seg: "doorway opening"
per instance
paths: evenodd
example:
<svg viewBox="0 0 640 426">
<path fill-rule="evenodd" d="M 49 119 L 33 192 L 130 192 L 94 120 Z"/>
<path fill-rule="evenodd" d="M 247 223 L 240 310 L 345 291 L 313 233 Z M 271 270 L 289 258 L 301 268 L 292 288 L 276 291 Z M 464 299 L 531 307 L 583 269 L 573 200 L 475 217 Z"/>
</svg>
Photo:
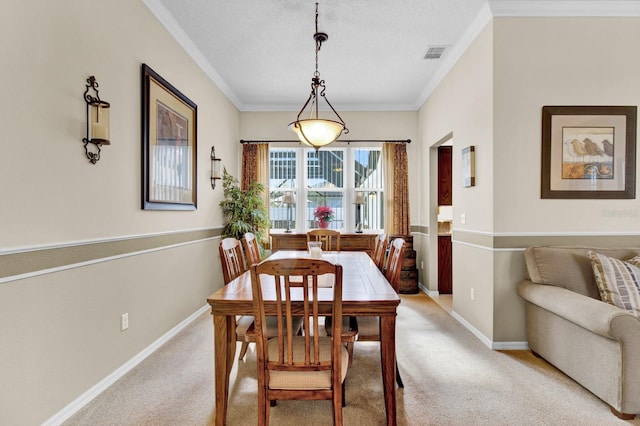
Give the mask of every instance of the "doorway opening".
<svg viewBox="0 0 640 426">
<path fill-rule="evenodd" d="M 453 301 L 453 259 L 451 238 L 452 234 L 453 204 L 452 180 L 453 170 L 453 134 L 450 133 L 431 147 L 431 193 L 430 201 L 431 211 L 435 213 L 430 220 L 430 265 L 431 269 L 430 278 L 430 294 L 435 301 L 451 314 Z"/>
</svg>

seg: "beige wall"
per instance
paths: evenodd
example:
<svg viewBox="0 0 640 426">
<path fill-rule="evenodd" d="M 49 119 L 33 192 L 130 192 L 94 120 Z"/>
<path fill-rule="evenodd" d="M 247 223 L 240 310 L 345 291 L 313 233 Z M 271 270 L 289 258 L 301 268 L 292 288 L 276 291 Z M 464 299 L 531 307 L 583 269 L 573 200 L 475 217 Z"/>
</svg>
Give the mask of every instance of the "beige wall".
<svg viewBox="0 0 640 426">
<path fill-rule="evenodd" d="M 15 277 L 0 273 L 0 424 L 23 425 L 40 424 L 206 304 L 206 297 L 222 284 L 217 256 L 215 231 L 223 224 L 218 205 L 222 195 L 220 188 L 212 192 L 209 182 L 209 154 L 212 143 L 230 172 L 236 174 L 239 113 L 172 38 L 141 1 L 10 0 L 4 3 L 0 23 L 4 33 L 0 42 L 3 103 L 0 107 L 3 153 L 0 157 L 1 206 L 0 213 L 0 261 L 17 258 L 28 273 Z M 198 209 L 194 212 L 141 211 L 140 68 L 145 62 L 198 105 Z M 101 160 L 94 166 L 85 157 L 82 140 L 85 135 L 85 81 L 92 74 L 98 79 L 101 98 L 111 103 L 111 145 L 103 148 Z M 140 238 L 182 234 L 194 230 L 209 230 L 209 236 L 138 251 L 135 247 Z M 105 241 L 119 247 L 117 257 L 93 256 L 90 261 L 77 263 L 84 246 Z M 49 249 L 47 272 L 33 250 Z M 129 313 L 130 328 L 120 333 L 120 314 Z M 59 256 L 68 245 L 76 250 L 74 257 Z"/>
<path fill-rule="evenodd" d="M 426 149 L 453 131 L 454 155 L 453 197 L 454 211 L 454 312 L 495 346 L 526 342 L 524 306 L 516 292 L 516 286 L 525 274 L 522 250 L 531 244 L 564 244 L 637 245 L 637 237 L 640 233 L 640 205 L 637 200 L 541 200 L 540 194 L 541 108 L 545 105 L 638 105 L 640 101 L 640 82 L 634 72 L 640 65 L 640 53 L 633 47 L 640 34 L 640 20 L 636 18 L 495 18 L 482 32 L 420 110 L 420 136 Z M 460 150 L 471 144 L 476 146 L 476 188 L 462 188 L 460 184 Z M 429 212 L 433 223 L 433 194 L 429 198 L 423 195 L 422 212 Z M 436 163 L 423 157 L 423 173 L 434 176 L 435 171 L 425 171 Z M 470 300 L 470 287 L 475 288 L 475 302 Z M 435 256 L 430 254 L 431 280 Z M 466 224 L 460 223 L 460 213 L 466 213 Z M 428 283 L 429 290 L 437 290 L 437 284 Z"/>
<path fill-rule="evenodd" d="M 596 245 L 639 245 L 621 235 L 640 234 L 640 204 L 637 198 L 632 200 L 552 200 L 540 198 L 541 138 L 541 110 L 543 105 L 640 105 L 640 82 L 635 71 L 640 67 L 640 54 L 635 45 L 640 36 L 640 18 L 495 18 L 494 23 L 494 108 L 495 120 L 494 163 L 501 166 L 495 168 L 494 189 L 494 233 L 513 237 L 511 245 L 525 247 L 529 236 L 545 236 L 541 244 L 554 244 L 558 234 L 564 234 L 560 244 L 581 244 L 592 235 L 613 236 L 613 239 L 600 238 Z M 514 288 L 525 271 L 521 250 L 497 251 L 494 256 L 495 279 L 494 286 L 494 341 L 525 341 L 523 305 Z"/>
<path fill-rule="evenodd" d="M 495 173 L 495 232 L 578 232 L 640 232 L 640 203 L 636 200 L 544 200 L 540 198 L 541 107 L 547 105 L 640 105 L 640 82 L 637 71 L 640 67 L 640 52 L 635 46 L 640 37 L 640 18 L 497 18 L 494 25 L 495 53 L 495 163 L 501 165 Z M 604 209 L 618 211 L 620 215 L 606 215 Z M 635 215 L 623 214 L 634 211 Z"/>
<path fill-rule="evenodd" d="M 448 133 L 453 133 L 453 209 L 454 213 L 453 286 L 453 302 L 456 313 L 490 338 L 493 332 L 492 307 L 493 277 L 491 265 L 491 252 L 475 244 L 463 243 L 457 237 L 460 232 L 482 235 L 492 231 L 493 227 L 493 73 L 492 61 L 493 37 L 492 28 L 490 23 L 479 35 L 420 110 L 420 127 L 423 155 L 422 159 L 424 179 L 431 184 L 423 189 L 421 208 L 431 231 L 436 229 L 437 196 L 435 161 L 437 154 L 436 146 Z M 437 291 L 437 232 L 430 232 L 428 237 L 424 237 L 421 246 L 423 251 L 426 242 L 429 255 L 428 282 L 426 282 L 427 275 L 423 274 L 422 284 L 431 291 Z M 470 145 L 474 145 L 476 150 L 476 187 L 463 188 L 461 182 L 461 150 Z M 466 224 L 461 224 L 460 213 L 466 214 Z M 475 300 L 469 299 L 470 288 L 474 288 Z"/>
</svg>

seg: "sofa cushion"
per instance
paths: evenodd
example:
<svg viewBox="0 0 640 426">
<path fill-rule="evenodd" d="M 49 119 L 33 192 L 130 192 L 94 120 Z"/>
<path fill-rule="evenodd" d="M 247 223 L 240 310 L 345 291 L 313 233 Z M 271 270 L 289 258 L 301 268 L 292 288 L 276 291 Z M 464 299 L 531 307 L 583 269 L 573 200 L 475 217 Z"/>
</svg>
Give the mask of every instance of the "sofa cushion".
<svg viewBox="0 0 640 426">
<path fill-rule="evenodd" d="M 592 250 L 610 257 L 621 259 L 628 259 L 640 254 L 640 248 L 601 248 L 566 246 L 535 246 L 526 248 L 525 257 L 528 275 L 532 282 L 540 284 L 554 285 L 600 300 L 600 294 L 594 278 L 591 260 L 588 255 L 588 251 Z"/>
<path fill-rule="evenodd" d="M 630 312 L 637 317 L 640 317 L 640 266 L 635 266 L 640 264 L 640 256 L 636 256 L 628 261 L 617 259 L 603 255 L 593 251 L 589 251 L 588 253 L 591 260 L 595 278 L 597 284 L 603 301 Z"/>
</svg>

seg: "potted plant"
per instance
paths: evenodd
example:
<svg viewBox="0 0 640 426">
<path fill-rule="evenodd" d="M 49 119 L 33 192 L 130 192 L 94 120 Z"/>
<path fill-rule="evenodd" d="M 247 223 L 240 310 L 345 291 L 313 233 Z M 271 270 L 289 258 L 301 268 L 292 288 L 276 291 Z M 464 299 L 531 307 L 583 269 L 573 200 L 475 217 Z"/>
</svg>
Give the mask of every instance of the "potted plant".
<svg viewBox="0 0 640 426">
<path fill-rule="evenodd" d="M 242 190 L 237 180 L 224 168 L 222 178 L 224 198 L 220 203 L 225 220 L 222 236 L 235 238 L 239 240 L 248 232 L 254 233 L 260 245 L 262 253 L 265 240 L 265 231 L 269 225 L 268 214 L 261 195 L 264 190 L 264 186 L 258 182 L 251 182 L 247 190 Z"/>
<path fill-rule="evenodd" d="M 334 213 L 332 209 L 326 205 L 322 205 L 324 206 L 319 206 L 315 208 L 314 212 L 314 216 L 318 224 L 319 228 L 324 228 L 322 229 L 328 228 L 329 224 L 334 218 Z"/>
</svg>

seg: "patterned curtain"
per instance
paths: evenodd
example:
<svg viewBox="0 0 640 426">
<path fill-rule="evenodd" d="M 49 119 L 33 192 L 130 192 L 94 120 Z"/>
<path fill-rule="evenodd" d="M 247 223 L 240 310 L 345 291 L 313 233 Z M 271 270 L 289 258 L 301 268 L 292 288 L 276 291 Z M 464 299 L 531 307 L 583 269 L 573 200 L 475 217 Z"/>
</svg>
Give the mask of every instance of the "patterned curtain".
<svg viewBox="0 0 640 426">
<path fill-rule="evenodd" d="M 384 143 L 383 148 L 384 164 L 386 209 L 385 210 L 385 229 L 388 235 L 396 234 L 403 235 L 410 235 L 410 221 L 408 189 L 408 163 L 405 143 Z"/>
<path fill-rule="evenodd" d="M 269 145 L 265 143 L 256 144 L 250 143 L 243 144 L 242 165 L 242 170 L 241 189 L 246 190 L 251 182 L 256 181 L 264 185 L 265 190 L 262 194 L 263 201 L 267 211 L 267 216 L 269 213 L 269 181 Z M 269 229 L 262 230 L 267 240 L 260 243 L 268 249 L 269 233 Z"/>
<path fill-rule="evenodd" d="M 258 144 L 245 143 L 243 144 L 242 163 L 242 167 L 241 186 L 242 190 L 246 190 L 251 182 L 258 180 L 257 168 L 258 156 Z"/>
</svg>

